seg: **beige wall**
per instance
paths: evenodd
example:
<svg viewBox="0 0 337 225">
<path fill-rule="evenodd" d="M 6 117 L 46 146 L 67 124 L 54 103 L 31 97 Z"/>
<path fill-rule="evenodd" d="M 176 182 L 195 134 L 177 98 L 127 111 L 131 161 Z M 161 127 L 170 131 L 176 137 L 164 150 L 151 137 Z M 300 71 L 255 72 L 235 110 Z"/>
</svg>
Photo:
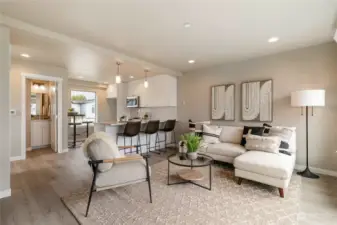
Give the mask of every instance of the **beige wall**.
<svg viewBox="0 0 337 225">
<path fill-rule="evenodd" d="M 10 108 L 17 110 L 17 115 L 11 117 L 11 136 L 10 140 L 11 144 L 11 157 L 16 157 L 21 155 L 21 133 L 22 109 L 21 94 L 22 96 L 21 87 L 22 75 L 23 73 L 44 75 L 48 76 L 59 77 L 63 79 L 63 94 L 62 92 L 63 100 L 62 106 L 63 112 L 63 122 L 62 120 L 63 127 L 61 128 L 63 132 L 63 143 L 62 148 L 67 150 L 68 142 L 68 128 L 67 109 L 68 103 L 67 99 L 68 95 L 68 72 L 64 68 L 56 67 L 38 63 L 36 63 L 26 60 L 17 60 L 12 63 L 11 67 L 10 88 Z"/>
<path fill-rule="evenodd" d="M 273 79 L 274 85 L 274 112 L 272 124 L 277 125 L 293 126 L 297 127 L 297 147 L 298 151 L 297 158 L 297 164 L 305 165 L 305 117 L 300 115 L 300 109 L 290 107 L 290 93 L 297 90 L 306 89 L 322 88 L 326 90 L 326 106 L 323 108 L 315 108 L 313 117 L 309 116 L 309 158 L 311 166 L 324 169 L 337 171 L 337 82 L 337 43 L 328 43 L 317 46 L 307 48 L 240 62 L 227 64 L 206 69 L 187 73 L 178 79 L 178 120 L 181 122 L 187 122 L 189 118 L 197 121 L 210 120 L 211 94 L 211 86 L 219 84 L 232 83 L 236 83 L 236 120 L 233 122 L 213 121 L 214 124 L 238 125 L 247 124 L 252 124 L 259 125 L 263 123 L 243 123 L 240 118 L 240 100 L 241 82 L 245 81 Z"/>
<path fill-rule="evenodd" d="M 70 103 L 71 95 L 71 90 L 87 91 L 96 92 L 97 100 L 97 108 L 98 110 L 97 121 L 101 122 L 108 121 L 116 121 L 117 117 L 117 112 L 116 99 L 107 99 L 106 96 L 106 85 L 100 85 L 96 83 L 92 82 L 83 81 L 75 80 L 70 79 L 69 82 L 68 91 L 68 95 L 67 99 L 68 103 L 67 109 L 71 107 L 71 101 Z"/>
<path fill-rule="evenodd" d="M 10 33 L 8 28 L 0 24 L 0 106 L 1 104 L 0 111 L 0 193 L 4 196 L 10 195 L 10 141 L 9 143 L 10 135 L 10 118 L 9 114 L 10 106 L 10 89 L 9 85 L 10 81 L 10 76 L 9 72 L 10 66 Z"/>
</svg>

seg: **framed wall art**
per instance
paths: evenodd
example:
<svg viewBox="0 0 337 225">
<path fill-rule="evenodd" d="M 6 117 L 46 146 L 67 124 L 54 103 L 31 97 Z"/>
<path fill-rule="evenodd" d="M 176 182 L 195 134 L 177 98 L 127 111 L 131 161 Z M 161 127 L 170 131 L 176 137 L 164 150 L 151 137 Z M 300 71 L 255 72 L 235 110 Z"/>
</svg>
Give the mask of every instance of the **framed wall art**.
<svg viewBox="0 0 337 225">
<path fill-rule="evenodd" d="M 221 85 L 213 86 L 211 92 L 211 119 L 213 120 L 217 120 L 234 121 L 235 119 L 235 84 L 223 84 L 225 85 Z"/>
<path fill-rule="evenodd" d="M 265 81 L 260 81 L 246 82 L 242 83 L 241 88 L 242 101 L 241 104 L 241 113 L 243 121 L 254 121 L 267 122 L 271 122 L 273 118 L 273 80 L 263 80 Z"/>
</svg>

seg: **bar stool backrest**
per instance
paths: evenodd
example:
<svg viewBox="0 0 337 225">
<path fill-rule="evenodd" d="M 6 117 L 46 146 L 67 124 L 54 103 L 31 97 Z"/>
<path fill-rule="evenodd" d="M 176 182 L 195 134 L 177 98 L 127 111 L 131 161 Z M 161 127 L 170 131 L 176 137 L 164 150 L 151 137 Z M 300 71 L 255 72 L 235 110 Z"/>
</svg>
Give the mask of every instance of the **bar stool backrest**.
<svg viewBox="0 0 337 225">
<path fill-rule="evenodd" d="M 158 132 L 159 128 L 160 121 L 158 120 L 150 120 L 147 124 L 145 131 L 146 134 L 154 134 Z"/>
<path fill-rule="evenodd" d="M 170 132 L 174 130 L 175 126 L 176 120 L 167 120 L 165 123 L 164 128 L 162 130 L 166 132 Z"/>
<path fill-rule="evenodd" d="M 138 122 L 127 122 L 124 130 L 124 134 L 122 135 L 129 137 L 133 137 L 139 134 L 141 127 L 141 123 L 140 121 Z"/>
</svg>

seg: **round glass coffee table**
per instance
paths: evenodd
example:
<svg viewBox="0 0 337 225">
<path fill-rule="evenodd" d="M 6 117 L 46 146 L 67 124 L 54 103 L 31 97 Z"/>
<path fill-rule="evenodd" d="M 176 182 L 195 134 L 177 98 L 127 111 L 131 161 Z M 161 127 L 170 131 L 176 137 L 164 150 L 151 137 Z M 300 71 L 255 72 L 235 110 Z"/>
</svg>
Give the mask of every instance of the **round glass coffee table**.
<svg viewBox="0 0 337 225">
<path fill-rule="evenodd" d="M 209 156 L 199 153 L 198 154 L 198 158 L 194 160 L 191 160 L 187 158 L 185 154 L 181 154 L 177 153 L 179 154 L 175 154 L 168 156 L 168 177 L 167 184 L 170 185 L 189 183 L 193 184 L 206 189 L 211 190 L 212 186 L 212 170 L 213 158 Z M 185 168 L 178 171 L 177 173 L 178 177 L 182 179 L 184 181 L 181 181 L 173 183 L 170 182 L 170 164 L 173 164 L 181 167 L 185 167 Z M 198 170 L 194 169 L 199 167 L 209 167 L 209 186 L 204 186 L 195 182 L 195 181 L 199 181 L 204 179 L 204 175 Z"/>
</svg>

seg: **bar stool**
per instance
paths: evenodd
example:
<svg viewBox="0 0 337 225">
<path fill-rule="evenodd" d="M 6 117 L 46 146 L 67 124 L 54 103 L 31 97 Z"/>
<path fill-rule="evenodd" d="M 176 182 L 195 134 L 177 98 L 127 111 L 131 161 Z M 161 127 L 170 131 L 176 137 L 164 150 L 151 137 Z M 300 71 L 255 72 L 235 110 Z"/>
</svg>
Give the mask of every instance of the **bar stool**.
<svg viewBox="0 0 337 225">
<path fill-rule="evenodd" d="M 155 144 L 154 148 L 155 152 L 157 148 L 157 144 L 159 139 L 158 133 L 160 121 L 158 120 L 149 120 L 144 131 L 141 131 L 141 133 L 144 133 L 146 137 L 146 141 L 145 146 L 146 146 L 148 155 L 151 149 L 151 135 L 156 134 L 155 140 Z M 140 146 L 144 146 L 145 145 L 140 145 Z M 149 135 L 149 139 L 148 137 Z"/>
<path fill-rule="evenodd" d="M 126 123 L 123 133 L 117 133 L 117 135 L 116 142 L 118 146 L 118 137 L 120 136 L 124 137 L 124 146 L 126 146 L 125 139 L 126 141 L 126 137 L 129 137 L 131 140 L 131 146 L 130 144 L 131 151 L 128 153 L 132 153 L 132 146 L 133 148 L 132 139 L 133 137 L 137 136 L 137 142 L 136 149 L 137 155 L 139 152 L 139 148 L 138 150 L 140 140 L 139 137 L 139 135 L 141 127 L 141 122 L 130 122 L 130 121 Z M 126 149 L 128 148 L 124 148 L 124 152 L 126 155 Z"/>
<path fill-rule="evenodd" d="M 165 123 L 164 127 L 161 129 L 159 129 L 159 132 L 164 132 L 165 134 L 165 139 L 162 141 L 158 141 L 158 143 L 163 142 L 164 142 L 165 150 L 166 152 L 166 148 L 168 144 L 174 144 L 176 147 L 176 141 L 174 129 L 175 129 L 176 120 L 167 120 Z M 173 132 L 173 137 L 172 139 L 172 135 L 171 136 L 171 142 L 172 140 L 174 137 L 174 142 L 168 143 L 167 142 L 167 133 L 171 133 L 171 135 Z"/>
</svg>

